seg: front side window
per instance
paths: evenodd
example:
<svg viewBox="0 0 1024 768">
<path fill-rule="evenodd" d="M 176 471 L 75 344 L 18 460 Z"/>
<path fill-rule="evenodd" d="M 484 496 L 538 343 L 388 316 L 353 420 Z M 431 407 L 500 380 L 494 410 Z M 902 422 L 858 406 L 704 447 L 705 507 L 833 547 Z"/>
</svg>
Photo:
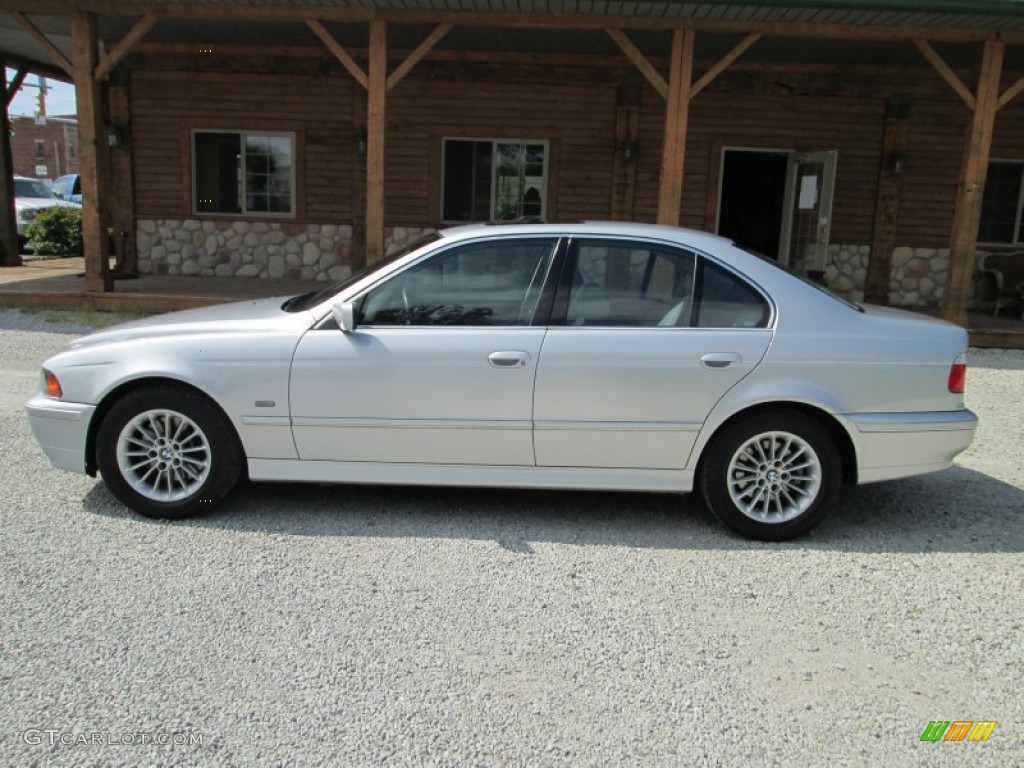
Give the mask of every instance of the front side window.
<svg viewBox="0 0 1024 768">
<path fill-rule="evenodd" d="M 443 146 L 444 161 L 442 219 L 449 222 L 512 221 L 523 218 L 543 219 L 546 211 L 548 142 L 445 139 Z"/>
<path fill-rule="evenodd" d="M 523 238 L 495 243 L 491 242 L 477 243 L 449 249 L 407 269 L 369 292 L 359 303 L 359 320 L 361 324 L 380 326 L 406 325 L 421 326 L 505 326 L 528 325 L 533 321 L 556 238 Z"/>
<path fill-rule="evenodd" d="M 984 192 L 978 238 L 980 243 L 1003 244 L 1018 244 L 1024 242 L 1024 162 L 1014 161 L 991 161 L 989 165 Z"/>
<path fill-rule="evenodd" d="M 194 131 L 193 138 L 194 213 L 224 213 L 281 216 L 295 216 L 295 134 L 285 133 Z"/>
</svg>

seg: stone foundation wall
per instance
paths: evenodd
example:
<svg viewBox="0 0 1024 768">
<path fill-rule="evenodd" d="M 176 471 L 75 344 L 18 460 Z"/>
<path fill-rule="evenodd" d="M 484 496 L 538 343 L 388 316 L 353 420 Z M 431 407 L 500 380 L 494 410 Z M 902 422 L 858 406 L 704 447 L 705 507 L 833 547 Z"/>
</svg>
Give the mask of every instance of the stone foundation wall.
<svg viewBox="0 0 1024 768">
<path fill-rule="evenodd" d="M 902 307 L 938 307 L 942 297 L 949 263 L 949 249 L 898 247 L 894 249 L 892 258 L 888 301 L 891 306 Z M 865 284 L 870 253 L 870 246 L 833 244 L 829 246 L 825 281 L 832 289 L 854 301 L 863 301 Z"/>
<path fill-rule="evenodd" d="M 415 242 L 429 233 L 437 231 L 433 228 L 397 227 L 386 230 L 385 249 L 386 254 L 390 255 L 405 247 L 410 244 Z"/>
<path fill-rule="evenodd" d="M 323 281 L 341 280 L 351 274 L 352 227 L 348 225 L 322 224 L 297 224 L 286 222 L 143 219 L 137 222 L 138 271 L 142 274 L 188 275 L 228 277 L 283 278 Z M 386 232 L 386 251 L 389 255 L 433 230 L 427 228 L 395 227 Z"/>
<path fill-rule="evenodd" d="M 151 274 L 285 278 L 327 281 L 340 280 L 349 274 L 352 226 L 329 224 L 296 224 L 288 222 L 181 220 L 143 220 L 137 222 L 138 269 L 141 274 Z"/>
</svg>

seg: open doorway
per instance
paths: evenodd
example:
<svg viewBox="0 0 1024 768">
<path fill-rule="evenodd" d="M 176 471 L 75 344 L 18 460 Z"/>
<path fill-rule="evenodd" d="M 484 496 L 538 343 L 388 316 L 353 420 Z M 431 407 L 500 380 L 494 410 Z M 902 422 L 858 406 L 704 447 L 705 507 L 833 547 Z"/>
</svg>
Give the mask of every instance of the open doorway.
<svg viewBox="0 0 1024 768">
<path fill-rule="evenodd" d="M 725 148 L 722 155 L 717 233 L 733 240 L 741 246 L 779 261 L 782 236 L 787 183 L 787 171 L 791 152 L 784 150 L 772 150 Z"/>
</svg>

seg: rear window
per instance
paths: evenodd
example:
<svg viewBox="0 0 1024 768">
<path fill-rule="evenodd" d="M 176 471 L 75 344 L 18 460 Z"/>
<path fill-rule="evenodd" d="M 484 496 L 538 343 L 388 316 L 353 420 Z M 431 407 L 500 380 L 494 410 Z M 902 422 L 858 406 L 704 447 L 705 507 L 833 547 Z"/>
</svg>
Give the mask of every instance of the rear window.
<svg viewBox="0 0 1024 768">
<path fill-rule="evenodd" d="M 848 299 L 834 291 L 826 285 L 819 283 L 800 273 L 759 252 L 747 249 L 737 245 L 734 246 L 756 257 L 766 263 L 794 277 L 804 283 L 829 296 L 835 300 L 858 312 L 863 312 L 864 308 L 860 305 Z"/>
</svg>

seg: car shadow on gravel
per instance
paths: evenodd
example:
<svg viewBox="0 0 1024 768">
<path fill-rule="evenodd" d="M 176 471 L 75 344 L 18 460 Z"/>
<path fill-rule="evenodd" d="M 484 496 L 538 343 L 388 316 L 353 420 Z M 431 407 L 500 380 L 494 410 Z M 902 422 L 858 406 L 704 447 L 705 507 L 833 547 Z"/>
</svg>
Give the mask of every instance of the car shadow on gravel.
<svg viewBox="0 0 1024 768">
<path fill-rule="evenodd" d="M 697 495 L 378 486 L 245 483 L 215 512 L 180 521 L 166 522 L 138 517 L 116 502 L 99 482 L 82 501 L 87 512 L 137 523 L 320 537 L 409 537 L 490 540 L 509 551 L 529 556 L 534 543 L 669 549 L 759 549 L 767 547 L 873 552 L 1023 552 L 1024 544 L 1024 491 L 986 475 L 966 468 L 954 468 L 933 475 L 845 489 L 832 516 L 805 538 L 780 545 L 743 540 L 717 524 Z"/>
</svg>

